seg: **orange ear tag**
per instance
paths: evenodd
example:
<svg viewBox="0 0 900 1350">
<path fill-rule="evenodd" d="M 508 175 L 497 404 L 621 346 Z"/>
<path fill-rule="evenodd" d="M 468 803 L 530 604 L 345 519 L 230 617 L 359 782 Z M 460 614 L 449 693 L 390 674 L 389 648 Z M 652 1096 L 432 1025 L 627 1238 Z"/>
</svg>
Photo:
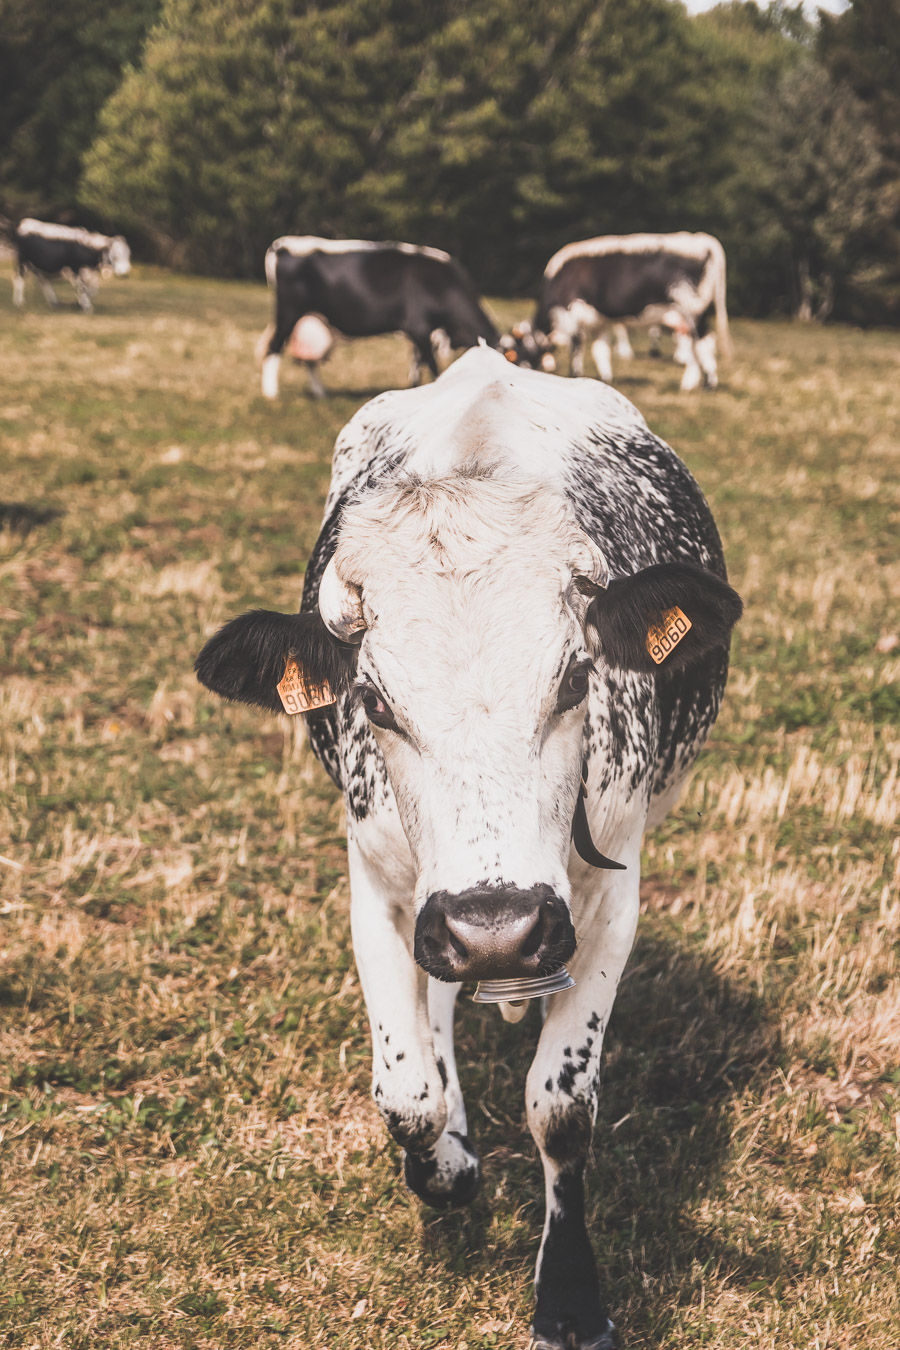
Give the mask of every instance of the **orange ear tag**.
<svg viewBox="0 0 900 1350">
<path fill-rule="evenodd" d="M 646 644 L 649 653 L 656 664 L 661 664 L 686 635 L 692 626 L 691 622 L 679 607 L 675 606 L 662 612 L 662 624 L 649 628 Z"/>
<path fill-rule="evenodd" d="M 327 682 L 316 685 L 307 682 L 293 657 L 288 657 L 283 678 L 276 686 L 285 711 L 290 715 L 294 715 L 330 705 L 337 701 Z"/>
</svg>

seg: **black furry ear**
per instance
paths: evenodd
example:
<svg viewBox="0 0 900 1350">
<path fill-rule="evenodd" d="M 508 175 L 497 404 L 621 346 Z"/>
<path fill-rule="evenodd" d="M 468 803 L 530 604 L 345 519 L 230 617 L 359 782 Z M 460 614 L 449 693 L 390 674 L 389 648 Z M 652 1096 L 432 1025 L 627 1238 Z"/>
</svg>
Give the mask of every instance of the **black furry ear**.
<svg viewBox="0 0 900 1350">
<path fill-rule="evenodd" d="M 671 673 L 688 669 L 715 648 L 728 648 L 734 624 L 740 619 L 743 607 L 740 597 L 725 581 L 705 569 L 690 563 L 668 563 L 650 566 L 631 576 L 612 581 L 607 590 L 599 593 L 590 606 L 588 620 L 596 630 L 603 656 L 611 667 L 647 673 Z M 663 626 L 664 612 L 679 608 L 690 622 L 690 629 L 657 665 L 648 649 L 649 630 Z"/>
<path fill-rule="evenodd" d="M 201 683 L 221 697 L 276 711 L 284 711 L 277 687 L 284 675 L 288 657 L 293 656 L 307 683 L 316 686 L 327 684 L 336 694 L 348 686 L 355 659 L 355 649 L 337 641 L 326 628 L 318 611 L 289 615 L 256 609 L 227 622 L 205 645 L 195 661 L 194 669 Z"/>
</svg>

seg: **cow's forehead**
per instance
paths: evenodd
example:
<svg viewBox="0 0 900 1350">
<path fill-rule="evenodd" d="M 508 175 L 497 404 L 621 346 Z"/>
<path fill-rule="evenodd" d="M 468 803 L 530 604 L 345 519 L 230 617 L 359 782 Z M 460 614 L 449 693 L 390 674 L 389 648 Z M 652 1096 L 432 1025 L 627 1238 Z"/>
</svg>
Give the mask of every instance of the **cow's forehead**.
<svg viewBox="0 0 900 1350">
<path fill-rule="evenodd" d="M 526 481 L 510 481 L 474 474 L 443 479 L 399 483 L 367 494 L 344 514 L 336 556 L 338 567 L 345 579 L 364 590 L 382 590 L 412 572 L 418 576 L 466 579 L 476 574 L 488 580 L 492 573 L 519 570 L 530 583 L 540 585 L 543 576 L 557 584 L 576 548 L 581 534 L 566 500 L 542 484 Z"/>
<path fill-rule="evenodd" d="M 573 537 L 580 534 L 563 501 L 545 488 L 485 480 L 414 484 L 360 504 L 359 512 L 348 514 L 337 557 L 345 576 L 359 586 L 367 629 L 360 658 L 360 673 L 380 682 L 389 698 L 402 698 L 410 717 L 426 707 L 431 722 L 436 701 L 453 708 L 486 710 L 509 704 L 538 713 L 570 652 L 584 644 L 579 612 L 584 602 L 573 586 L 569 558 Z"/>
</svg>

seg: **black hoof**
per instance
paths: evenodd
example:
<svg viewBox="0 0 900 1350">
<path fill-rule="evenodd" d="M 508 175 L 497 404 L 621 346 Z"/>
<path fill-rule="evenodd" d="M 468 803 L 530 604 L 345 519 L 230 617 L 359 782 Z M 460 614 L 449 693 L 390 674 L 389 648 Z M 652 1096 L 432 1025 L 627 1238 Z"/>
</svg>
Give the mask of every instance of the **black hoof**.
<svg viewBox="0 0 900 1350">
<path fill-rule="evenodd" d="M 607 1319 L 606 1329 L 597 1336 L 586 1338 L 579 1338 L 576 1332 L 562 1329 L 553 1333 L 539 1333 L 533 1329 L 530 1350 L 617 1350 L 618 1342 L 612 1322 Z"/>
<path fill-rule="evenodd" d="M 423 1155 L 404 1154 L 404 1179 L 409 1188 L 424 1202 L 437 1209 L 446 1209 L 463 1207 L 472 1201 L 480 1188 L 481 1180 L 480 1162 L 467 1137 L 449 1130 L 434 1149 Z"/>
</svg>

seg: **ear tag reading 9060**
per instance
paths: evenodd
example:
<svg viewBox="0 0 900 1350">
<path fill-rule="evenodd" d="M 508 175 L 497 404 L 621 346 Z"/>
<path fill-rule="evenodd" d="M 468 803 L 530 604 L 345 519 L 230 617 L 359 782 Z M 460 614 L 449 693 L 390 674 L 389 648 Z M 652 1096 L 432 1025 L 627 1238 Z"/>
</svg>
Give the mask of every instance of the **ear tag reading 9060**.
<svg viewBox="0 0 900 1350">
<path fill-rule="evenodd" d="M 647 650 L 656 664 L 661 664 L 671 653 L 692 627 L 691 622 L 679 607 L 675 606 L 662 612 L 662 623 L 650 627 L 646 642 Z"/>
<path fill-rule="evenodd" d="M 288 657 L 283 678 L 276 686 L 284 709 L 290 716 L 327 706 L 335 702 L 335 697 L 328 683 L 314 684 L 307 682 L 293 657 Z"/>
</svg>

